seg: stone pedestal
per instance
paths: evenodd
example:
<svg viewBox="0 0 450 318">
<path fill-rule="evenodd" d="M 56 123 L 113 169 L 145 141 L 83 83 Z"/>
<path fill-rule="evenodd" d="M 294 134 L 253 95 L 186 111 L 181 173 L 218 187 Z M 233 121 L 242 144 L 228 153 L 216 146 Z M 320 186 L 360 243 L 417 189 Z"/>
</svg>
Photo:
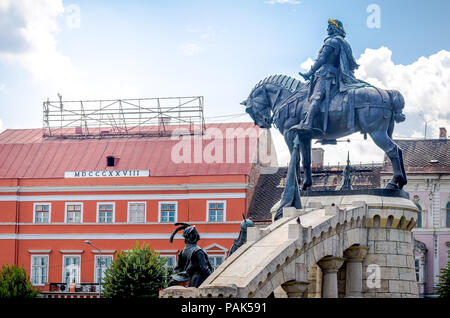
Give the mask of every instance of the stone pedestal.
<svg viewBox="0 0 450 318">
<path fill-rule="evenodd" d="M 347 262 L 346 265 L 345 298 L 362 298 L 362 282 L 363 278 L 362 267 L 362 263 L 367 254 L 369 248 L 362 246 L 352 246 L 345 251 L 344 256 Z"/>
<path fill-rule="evenodd" d="M 338 288 L 337 273 L 339 269 L 343 264 L 345 260 L 344 258 L 332 257 L 325 257 L 318 262 L 319 267 L 322 269 L 323 273 L 322 296 L 322 298 L 338 298 Z"/>
<path fill-rule="evenodd" d="M 307 292 L 309 284 L 309 282 L 305 282 L 289 281 L 291 282 L 287 282 L 280 286 L 284 289 L 283 290 L 287 293 L 288 298 L 306 298 L 307 296 Z"/>
</svg>

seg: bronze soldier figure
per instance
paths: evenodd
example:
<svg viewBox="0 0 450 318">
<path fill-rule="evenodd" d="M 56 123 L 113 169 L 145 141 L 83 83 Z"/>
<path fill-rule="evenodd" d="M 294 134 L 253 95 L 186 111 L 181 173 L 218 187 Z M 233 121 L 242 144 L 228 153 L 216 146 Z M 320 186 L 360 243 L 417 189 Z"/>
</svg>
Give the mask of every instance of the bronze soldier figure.
<svg viewBox="0 0 450 318">
<path fill-rule="evenodd" d="M 200 240 L 200 236 L 195 226 L 192 226 L 186 223 L 175 223 L 177 227 L 172 234 L 170 238 L 171 244 L 175 235 L 178 231 L 183 230 L 183 235 L 186 245 L 184 249 L 179 253 L 177 265 L 174 269 L 175 273 L 172 277 L 172 279 L 167 286 L 173 286 L 183 282 L 189 281 L 188 287 L 199 287 L 210 274 L 212 273 L 213 269 L 208 259 L 208 255 L 196 244 Z"/>
</svg>

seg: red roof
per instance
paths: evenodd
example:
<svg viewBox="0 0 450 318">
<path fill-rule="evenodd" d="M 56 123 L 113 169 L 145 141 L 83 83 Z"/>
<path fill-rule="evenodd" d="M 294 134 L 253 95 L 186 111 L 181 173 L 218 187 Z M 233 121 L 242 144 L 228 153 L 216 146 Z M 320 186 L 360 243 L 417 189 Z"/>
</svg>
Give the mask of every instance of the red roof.
<svg viewBox="0 0 450 318">
<path fill-rule="evenodd" d="M 211 152 L 212 143 L 223 146 L 214 147 L 219 150 L 223 149 L 222 163 L 207 163 L 208 158 L 200 155 L 201 163 L 194 163 L 194 156 L 195 142 L 191 139 L 191 163 L 177 163 L 172 160 L 171 150 L 180 141 L 170 137 L 148 137 L 88 139 L 71 139 L 43 138 L 41 129 L 9 129 L 0 134 L 0 178 L 63 178 L 66 171 L 135 170 L 150 170 L 150 176 L 169 176 L 249 174 L 252 164 L 252 160 L 256 154 L 257 145 L 256 141 L 260 131 L 253 123 L 228 123 L 224 124 L 206 124 L 206 133 L 213 127 L 225 137 L 227 129 L 242 129 L 237 138 L 231 139 L 220 138 L 216 140 L 206 134 L 202 138 L 202 151 Z M 236 159 L 238 140 L 245 139 L 246 154 L 244 163 L 236 160 L 226 163 L 226 155 L 233 142 L 234 155 Z M 113 156 L 119 159 L 114 167 L 107 167 L 106 156 Z M 249 134 L 250 129 L 255 129 L 254 134 Z M 185 136 L 181 138 L 189 138 Z"/>
</svg>

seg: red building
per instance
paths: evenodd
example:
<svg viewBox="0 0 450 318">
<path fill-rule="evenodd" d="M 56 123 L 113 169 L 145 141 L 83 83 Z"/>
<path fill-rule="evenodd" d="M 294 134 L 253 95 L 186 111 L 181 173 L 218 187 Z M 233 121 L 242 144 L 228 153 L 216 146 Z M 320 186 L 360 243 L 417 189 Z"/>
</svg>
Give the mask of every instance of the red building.
<svg viewBox="0 0 450 318">
<path fill-rule="evenodd" d="M 168 240 L 176 221 L 195 224 L 202 237 L 198 244 L 207 251 L 214 266 L 222 261 L 238 235 L 240 223 L 250 201 L 253 187 L 260 173 L 261 161 L 259 155 L 262 145 L 272 145 L 269 134 L 261 131 L 251 123 L 207 124 L 204 135 L 171 137 L 73 138 L 44 137 L 41 129 L 9 129 L 0 134 L 0 264 L 13 264 L 24 266 L 33 284 L 47 291 L 50 283 L 98 283 L 100 273 L 104 270 L 99 261 L 100 256 L 107 267 L 118 251 L 131 249 L 137 242 L 147 242 L 154 249 L 169 258 L 168 265 L 173 265 L 177 254 L 185 245 L 179 234 L 171 245 Z M 100 251 L 87 244 L 86 239 L 96 246 Z"/>
</svg>

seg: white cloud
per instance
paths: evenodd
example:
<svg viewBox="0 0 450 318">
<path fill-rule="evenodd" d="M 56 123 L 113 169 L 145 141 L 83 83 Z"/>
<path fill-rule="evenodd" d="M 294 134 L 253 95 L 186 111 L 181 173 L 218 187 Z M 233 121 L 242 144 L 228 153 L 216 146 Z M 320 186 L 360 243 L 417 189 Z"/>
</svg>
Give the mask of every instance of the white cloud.
<svg viewBox="0 0 450 318">
<path fill-rule="evenodd" d="M 271 132 L 273 143 L 275 146 L 279 166 L 287 166 L 289 163 L 290 157 L 289 150 L 285 142 L 284 138 L 281 134 L 278 129 L 272 128 L 271 127 Z"/>
<path fill-rule="evenodd" d="M 265 2 L 268 4 L 272 4 L 270 5 L 277 4 L 289 4 L 298 5 L 302 3 L 301 1 L 295 0 L 270 0 Z"/>
<path fill-rule="evenodd" d="M 5 84 L 0 84 L 0 93 L 4 92 L 5 88 Z"/>
<path fill-rule="evenodd" d="M 428 57 L 421 57 L 416 61 L 408 65 L 395 64 L 392 60 L 392 51 L 385 47 L 377 49 L 366 49 L 358 61 L 360 65 L 359 69 L 355 72 L 356 77 L 363 79 L 378 87 L 383 88 L 396 89 L 400 91 L 405 99 L 405 111 L 407 118 L 412 116 L 422 114 L 432 131 L 427 133 L 429 137 L 437 138 L 439 127 L 450 127 L 450 107 L 447 105 L 450 100 L 450 89 L 447 84 L 450 83 L 450 52 L 443 50 Z M 411 136 L 413 133 L 413 127 L 411 127 Z"/>
<path fill-rule="evenodd" d="M 392 51 L 385 46 L 378 49 L 366 49 L 358 60 L 359 68 L 354 74 L 359 78 L 381 88 L 398 89 L 405 98 L 405 107 L 404 112 L 408 118 L 402 125 L 408 125 L 408 119 L 422 115 L 428 123 L 427 136 L 433 138 L 437 138 L 440 126 L 450 128 L 450 108 L 447 104 L 450 100 L 450 90 L 448 86 L 450 82 L 450 52 L 443 50 L 428 57 L 421 57 L 416 61 L 408 65 L 395 64 L 392 60 Z M 324 164 L 342 164 L 346 162 L 347 151 L 350 151 L 351 161 L 355 164 L 360 162 L 367 163 L 374 162 L 378 163 L 382 162 L 384 154 L 373 142 L 369 137 L 365 141 L 360 133 L 357 133 L 342 139 L 350 139 L 351 143 L 341 142 L 336 145 L 321 146 L 317 144 L 312 147 L 321 147 L 325 149 Z M 275 143 L 280 164 L 286 165 L 289 161 L 289 153 L 282 136 L 277 132 L 273 132 Z M 424 134 L 422 128 L 413 124 L 405 129 L 409 132 L 406 137 L 423 138 Z M 309 70 L 313 60 L 309 58 L 300 65 L 304 69 Z"/>
<path fill-rule="evenodd" d="M 183 55 L 192 56 L 199 53 L 201 51 L 201 47 L 197 44 L 193 43 L 184 43 L 186 44 L 182 44 L 179 48 L 180 51 Z"/>
<path fill-rule="evenodd" d="M 128 79 L 106 78 L 100 74 L 93 72 L 92 69 L 83 70 L 73 63 L 69 55 L 58 48 L 57 36 L 62 27 L 72 29 L 80 27 L 80 8 L 77 4 L 64 7 L 62 0 L 0 0 L 0 61 L 16 67 L 20 67 L 29 72 L 41 91 L 53 92 L 55 96 L 50 96 L 50 99 L 55 99 L 57 93 L 61 93 L 64 98 L 78 98 L 90 96 L 96 98 L 112 98 L 128 96 L 137 96 L 136 88 Z M 195 53 L 195 48 L 191 48 L 191 52 Z"/>
<path fill-rule="evenodd" d="M 314 63 L 315 62 L 312 58 L 308 58 L 307 60 L 300 64 L 301 68 L 302 69 L 308 71 L 309 71 L 311 67 Z"/>
<path fill-rule="evenodd" d="M 68 57 L 63 54 L 58 50 L 56 36 L 61 31 L 56 20 L 64 13 L 64 8 L 62 0 L 43 0 L 39 1 L 29 0 L 2 0 L 0 3 L 0 30 L 0 43 L 4 43 L 0 47 L 0 60 L 9 63 L 20 66 L 32 73 L 34 80 L 46 82 L 57 83 L 62 87 L 64 83 L 71 82 L 80 76 L 79 72 Z"/>
<path fill-rule="evenodd" d="M 69 29 L 75 29 L 80 28 L 81 24 L 81 9 L 79 5 L 77 4 L 70 4 L 64 8 L 64 12 L 66 13 L 66 24 Z"/>
</svg>

